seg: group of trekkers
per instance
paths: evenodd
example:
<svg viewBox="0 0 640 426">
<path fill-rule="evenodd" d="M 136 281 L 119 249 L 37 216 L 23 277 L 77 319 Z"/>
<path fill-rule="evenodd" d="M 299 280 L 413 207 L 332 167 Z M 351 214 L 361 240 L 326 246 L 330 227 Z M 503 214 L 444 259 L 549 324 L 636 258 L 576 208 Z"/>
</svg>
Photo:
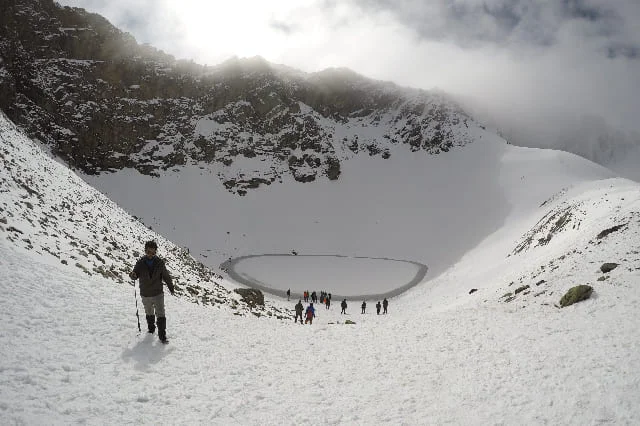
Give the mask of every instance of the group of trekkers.
<svg viewBox="0 0 640 426">
<path fill-rule="evenodd" d="M 383 314 L 387 314 L 388 305 L 388 301 L 385 297 L 382 303 L 382 304 L 378 301 L 375 306 L 376 306 L 376 310 L 378 315 L 380 314 L 381 308 L 383 308 Z M 366 313 L 366 305 L 367 307 L 366 301 L 363 301 L 361 307 L 361 313 L 364 314 Z"/>
<path fill-rule="evenodd" d="M 317 294 L 314 290 L 311 294 L 308 290 L 303 292 L 304 303 L 309 303 L 305 311 L 301 298 L 295 306 L 295 313 L 294 322 L 297 322 L 298 318 L 300 319 L 300 324 L 303 324 L 303 309 L 304 311 L 304 324 L 309 323 L 311 325 L 315 316 L 315 310 L 314 303 L 320 302 L 325 305 L 326 309 L 330 309 L 331 301 L 331 294 L 323 291 L 320 292 L 320 298 L 318 299 Z M 376 305 L 376 309 L 378 316 L 380 312 L 383 307 L 383 314 L 387 314 L 388 304 L 388 300 L 384 298 L 383 302 L 378 301 Z M 346 297 L 341 301 L 341 314 L 347 314 L 346 310 L 348 306 Z M 361 307 L 361 314 L 366 314 L 366 301 L 363 301 Z M 287 301 L 290 297 L 290 288 L 287 291 Z"/>
<path fill-rule="evenodd" d="M 303 298 L 305 303 L 309 303 L 309 299 L 313 303 L 318 303 L 319 300 L 321 304 L 326 304 L 328 300 L 330 304 L 331 294 L 324 291 L 320 291 L 320 298 L 318 298 L 316 291 L 310 292 L 306 289 L 303 293 Z M 290 288 L 287 292 L 288 296 L 290 295 Z"/>
<path fill-rule="evenodd" d="M 157 256 L 158 244 L 153 240 L 145 242 L 145 255 L 138 259 L 133 269 L 128 276 L 133 280 L 139 280 L 140 293 L 146 316 L 149 334 L 154 334 L 157 327 L 159 340 L 164 344 L 168 343 L 166 328 L 166 321 L 164 301 L 163 281 L 167 286 L 171 295 L 175 295 L 176 288 L 163 260 Z M 307 289 L 303 294 L 304 301 L 309 304 L 305 312 L 305 323 L 312 324 L 315 313 L 314 303 L 320 302 L 325 305 L 327 310 L 330 309 L 332 294 L 324 291 L 320 291 L 320 299 L 314 290 L 311 294 Z M 300 323 L 303 324 L 303 306 L 301 298 L 295 306 L 295 314 L 294 323 L 300 318 Z M 388 301 L 385 297 L 381 305 L 379 300 L 375 306 L 379 315 L 382 306 L 384 310 L 383 314 L 387 314 Z M 347 301 L 345 297 L 341 303 L 341 313 L 346 315 Z M 366 301 L 362 301 L 362 314 L 366 314 Z M 286 293 L 288 301 L 290 298 L 291 292 L 289 288 Z M 136 299 L 136 315 L 138 315 L 137 306 L 137 296 L 134 292 Z M 141 332 L 141 327 L 138 319 L 138 328 Z"/>
</svg>

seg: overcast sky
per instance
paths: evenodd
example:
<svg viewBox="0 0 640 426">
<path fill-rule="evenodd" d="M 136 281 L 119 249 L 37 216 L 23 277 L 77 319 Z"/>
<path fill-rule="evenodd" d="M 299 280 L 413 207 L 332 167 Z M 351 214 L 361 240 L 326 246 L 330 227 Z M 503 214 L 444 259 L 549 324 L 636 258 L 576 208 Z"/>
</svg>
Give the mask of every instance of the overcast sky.
<svg viewBox="0 0 640 426">
<path fill-rule="evenodd" d="M 587 125 L 597 128 L 597 132 L 624 131 L 628 140 L 638 140 L 630 132 L 640 132 L 640 0 L 270 0 L 199 1 L 193 0 L 58 0 L 61 4 L 81 7 L 104 16 L 121 29 L 134 35 L 139 42 L 148 43 L 179 58 L 191 59 L 202 64 L 215 65 L 234 55 L 241 57 L 259 55 L 271 62 L 284 64 L 310 73 L 329 67 L 347 67 L 368 77 L 392 81 L 401 85 L 429 89 L 436 87 L 471 100 L 497 120 L 503 131 L 521 139 L 520 143 L 541 146 L 553 144 L 558 139 L 582 138 L 573 129 Z"/>
</svg>

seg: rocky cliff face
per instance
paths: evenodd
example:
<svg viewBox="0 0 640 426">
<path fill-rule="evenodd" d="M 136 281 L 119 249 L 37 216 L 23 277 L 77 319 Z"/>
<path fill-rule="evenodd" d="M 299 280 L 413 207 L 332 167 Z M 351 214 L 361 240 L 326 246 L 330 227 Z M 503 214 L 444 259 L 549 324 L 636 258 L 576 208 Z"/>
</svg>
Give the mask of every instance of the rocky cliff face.
<svg viewBox="0 0 640 426">
<path fill-rule="evenodd" d="M 0 0 L 0 108 L 31 136 L 46 144 L 72 167 L 91 174 L 129 167 L 150 175 L 186 164 L 206 165 L 216 172 L 228 190 L 243 195 L 249 189 L 279 181 L 287 173 L 303 183 L 320 179 L 339 179 L 341 161 L 359 152 L 388 159 L 390 144 L 405 144 L 408 149 L 436 154 L 471 142 L 468 128 L 477 125 L 456 105 L 441 94 L 401 88 L 392 84 L 370 80 L 344 69 L 331 69 L 310 75 L 268 63 L 260 58 L 230 60 L 213 68 L 175 59 L 147 45 L 138 45 L 129 34 L 121 32 L 102 17 L 77 8 L 62 7 L 50 0 Z"/>
</svg>

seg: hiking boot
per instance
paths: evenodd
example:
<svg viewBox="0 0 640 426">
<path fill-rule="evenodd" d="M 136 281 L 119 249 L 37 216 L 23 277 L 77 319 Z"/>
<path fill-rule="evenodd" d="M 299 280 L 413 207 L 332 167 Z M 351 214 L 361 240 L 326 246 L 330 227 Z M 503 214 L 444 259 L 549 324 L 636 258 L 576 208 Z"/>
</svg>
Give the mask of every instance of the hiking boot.
<svg viewBox="0 0 640 426">
<path fill-rule="evenodd" d="M 146 318 L 148 326 L 148 333 L 154 333 L 156 329 L 155 320 L 155 315 L 146 315 Z"/>
<path fill-rule="evenodd" d="M 168 342 L 166 335 L 166 317 L 158 317 L 157 320 L 158 336 L 160 341 L 164 343 Z"/>
</svg>

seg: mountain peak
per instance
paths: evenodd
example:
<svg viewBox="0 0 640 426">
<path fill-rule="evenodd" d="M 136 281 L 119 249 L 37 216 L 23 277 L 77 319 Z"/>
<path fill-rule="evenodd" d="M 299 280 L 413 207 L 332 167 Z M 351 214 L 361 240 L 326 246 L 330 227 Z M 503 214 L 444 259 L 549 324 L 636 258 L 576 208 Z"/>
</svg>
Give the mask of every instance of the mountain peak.
<svg viewBox="0 0 640 426">
<path fill-rule="evenodd" d="M 469 130 L 477 125 L 463 110 L 451 102 L 428 92 L 399 88 L 393 84 L 368 79 L 346 68 L 331 68 L 317 73 L 307 74 L 269 63 L 262 57 L 232 58 L 217 66 L 205 67 L 186 61 L 178 61 L 146 45 L 138 45 L 132 37 L 118 30 L 103 19 L 80 10 L 47 3 L 46 20 L 36 2 L 23 1 L 15 5 L 24 12 L 6 15 L 0 23 L 0 56 L 3 60 L 0 76 L 1 107 L 11 119 L 33 137 L 48 145 L 54 154 L 86 174 L 96 174 L 130 168 L 151 176 L 190 164 L 199 164 L 212 168 L 229 191 L 240 195 L 291 176 L 300 182 L 340 179 L 340 167 L 345 158 L 358 153 L 389 158 L 392 145 L 402 145 L 408 150 L 436 154 L 471 143 Z"/>
</svg>

